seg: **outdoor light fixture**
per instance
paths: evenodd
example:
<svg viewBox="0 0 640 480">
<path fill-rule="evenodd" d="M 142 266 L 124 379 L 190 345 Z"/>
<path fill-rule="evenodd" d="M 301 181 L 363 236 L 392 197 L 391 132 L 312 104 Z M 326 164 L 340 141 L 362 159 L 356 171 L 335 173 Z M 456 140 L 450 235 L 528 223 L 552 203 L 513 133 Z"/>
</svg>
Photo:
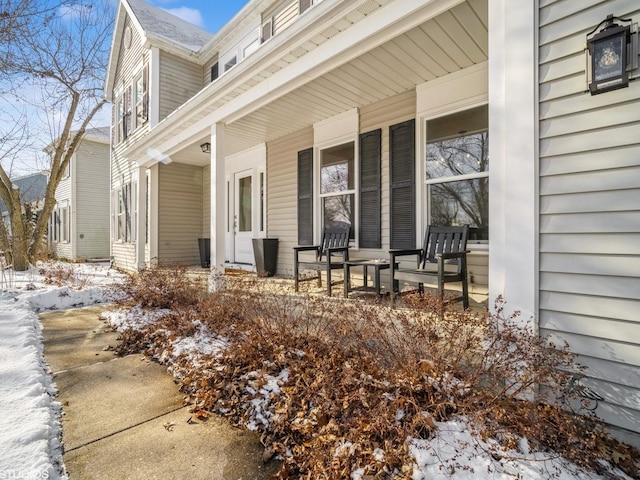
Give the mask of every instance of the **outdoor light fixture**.
<svg viewBox="0 0 640 480">
<path fill-rule="evenodd" d="M 629 83 L 629 77 L 627 71 L 630 56 L 629 51 L 631 44 L 631 29 L 630 25 L 625 26 L 614 23 L 614 19 L 624 22 L 632 22 L 630 20 L 614 17 L 611 13 L 587 35 L 587 47 L 591 58 L 590 67 L 591 81 L 589 85 L 589 92 L 594 95 L 621 88 L 627 87 Z M 605 27 L 593 35 L 604 23 Z"/>
<path fill-rule="evenodd" d="M 210 153 L 211 151 L 211 144 L 208 142 L 206 142 L 200 145 L 203 153 Z"/>
</svg>

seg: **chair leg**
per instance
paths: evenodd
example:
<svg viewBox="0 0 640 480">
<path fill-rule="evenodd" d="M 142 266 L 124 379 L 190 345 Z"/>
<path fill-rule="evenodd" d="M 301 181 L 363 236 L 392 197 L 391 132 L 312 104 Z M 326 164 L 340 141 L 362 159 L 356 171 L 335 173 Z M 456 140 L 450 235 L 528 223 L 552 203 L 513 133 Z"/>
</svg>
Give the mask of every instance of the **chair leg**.
<svg viewBox="0 0 640 480">
<path fill-rule="evenodd" d="M 463 306 L 465 309 L 469 308 L 469 301 L 468 286 L 468 282 L 466 278 L 467 277 L 465 277 L 462 283 L 463 293 Z"/>
<path fill-rule="evenodd" d="M 329 268 L 328 267 L 326 271 L 327 279 L 327 292 L 329 297 L 333 296 L 332 295 L 332 286 L 331 273 L 331 269 Z"/>
<path fill-rule="evenodd" d="M 321 272 L 322 271 L 318 270 L 317 275 L 317 284 L 318 288 L 321 288 L 322 286 Z"/>
<path fill-rule="evenodd" d="M 294 290 L 295 292 L 299 292 L 299 270 L 297 258 L 296 258 L 294 262 Z"/>
</svg>

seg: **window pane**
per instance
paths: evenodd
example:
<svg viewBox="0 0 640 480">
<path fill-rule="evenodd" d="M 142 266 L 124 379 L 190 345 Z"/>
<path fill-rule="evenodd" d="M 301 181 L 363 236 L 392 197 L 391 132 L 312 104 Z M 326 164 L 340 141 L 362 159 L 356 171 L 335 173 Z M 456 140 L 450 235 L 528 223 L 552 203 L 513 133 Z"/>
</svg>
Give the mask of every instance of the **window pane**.
<svg viewBox="0 0 640 480">
<path fill-rule="evenodd" d="M 439 226 L 452 226 L 470 224 L 469 240 L 488 240 L 489 213 L 488 204 L 489 192 L 488 177 L 462 181 L 455 181 L 429 185 L 429 195 L 431 219 L 431 224 Z"/>
<path fill-rule="evenodd" d="M 321 194 L 342 192 L 354 189 L 354 143 L 346 144 L 326 149 L 321 152 Z"/>
<path fill-rule="evenodd" d="M 353 214 L 354 194 L 349 194 L 347 195 L 339 195 L 328 197 L 324 197 L 322 200 L 324 225 L 328 225 L 332 222 L 345 222 L 353 225 Z M 350 235 L 353 236 L 353 230 L 352 228 Z"/>
<path fill-rule="evenodd" d="M 482 172 L 488 172 L 489 168 L 488 143 L 488 133 L 484 132 L 430 143 L 426 146 L 426 180 L 453 176 L 471 174 Z"/>
<path fill-rule="evenodd" d="M 249 176 L 239 179 L 239 193 L 238 191 L 239 198 L 238 231 L 243 232 L 251 232 L 252 230 L 252 176 Z"/>
</svg>

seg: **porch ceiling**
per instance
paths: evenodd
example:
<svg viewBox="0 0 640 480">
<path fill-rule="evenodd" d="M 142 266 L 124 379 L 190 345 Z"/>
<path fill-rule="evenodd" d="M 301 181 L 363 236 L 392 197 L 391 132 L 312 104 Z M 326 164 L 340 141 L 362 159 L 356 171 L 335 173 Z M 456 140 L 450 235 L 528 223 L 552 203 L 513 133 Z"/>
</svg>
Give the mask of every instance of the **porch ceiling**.
<svg viewBox="0 0 640 480">
<path fill-rule="evenodd" d="M 310 126 L 314 123 L 356 107 L 361 107 L 413 89 L 420 84 L 484 61 L 488 60 L 488 10 L 486 0 L 468 0 L 409 31 L 289 93 L 250 114 L 227 125 L 226 133 L 227 151 L 231 154 L 259 143 L 269 141 Z"/>
<path fill-rule="evenodd" d="M 354 108 L 359 108 L 391 96 L 414 89 L 417 85 L 488 60 L 488 0 L 436 0 L 425 2 L 420 14 L 428 15 L 431 7 L 442 12 L 419 24 L 412 22 L 413 26 L 382 42 L 372 43 L 369 49 L 367 43 L 350 44 L 345 62 L 334 68 L 320 74 L 322 67 L 315 65 L 295 79 L 297 87 L 270 101 L 262 101 L 261 92 L 265 91 L 264 86 L 282 81 L 282 72 L 307 59 L 310 52 L 336 41 L 341 41 L 353 25 L 375 17 L 375 10 L 390 6 L 391 0 L 360 0 L 336 4 L 342 8 L 340 15 L 330 16 L 332 10 L 327 10 L 327 23 L 302 22 L 270 40 L 272 56 L 258 56 L 239 65 L 205 89 L 173 113 L 152 131 L 149 139 L 135 146 L 128 154 L 135 158 L 156 145 L 176 162 L 203 165 L 209 164 L 210 156 L 202 153 L 199 145 L 210 139 L 211 113 L 225 111 L 220 120 L 225 124 L 225 152 L 229 155 L 263 142 L 267 142 L 310 126 L 319 121 Z M 244 95 L 259 105 L 238 113 L 226 106 Z M 332 2 L 322 2 L 317 6 L 320 13 L 323 6 L 332 7 Z M 414 5 L 412 0 L 397 0 L 400 5 Z M 447 9 L 439 8 L 449 3 L 453 5 Z M 239 82 L 245 72 L 253 71 Z M 161 143 L 168 138 L 173 140 L 166 144 Z M 335 42 L 329 49 L 336 49 Z"/>
</svg>

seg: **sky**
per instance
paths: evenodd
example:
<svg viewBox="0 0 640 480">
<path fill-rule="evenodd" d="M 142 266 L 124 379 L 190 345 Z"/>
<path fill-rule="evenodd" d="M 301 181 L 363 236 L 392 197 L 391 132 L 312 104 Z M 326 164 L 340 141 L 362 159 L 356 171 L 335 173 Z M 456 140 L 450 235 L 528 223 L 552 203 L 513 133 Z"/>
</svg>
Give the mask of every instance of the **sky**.
<svg viewBox="0 0 640 480">
<path fill-rule="evenodd" d="M 248 0 L 145 0 L 150 3 L 166 10 L 182 19 L 194 24 L 213 34 L 214 34 L 250 1 Z"/>
<path fill-rule="evenodd" d="M 194 24 L 213 34 L 217 32 L 247 4 L 250 0 L 144 0 L 153 5 L 164 9 L 186 21 Z M 24 154 L 9 168 L 11 177 L 15 178 L 47 167 L 46 156 L 41 153 L 42 147 L 51 141 L 48 135 L 43 135 L 42 141 L 36 143 L 33 148 L 24 149 Z M 111 120 L 111 109 L 109 104 L 98 113 L 92 122 L 92 127 L 108 125 Z M 33 113 L 34 117 L 29 123 L 36 126 L 42 125 L 42 129 L 46 130 L 46 122 L 42 124 L 42 119 L 38 117 L 39 113 Z M 9 121 L 0 115 L 0 122 Z M 0 98 L 0 110 L 3 102 Z"/>
</svg>

